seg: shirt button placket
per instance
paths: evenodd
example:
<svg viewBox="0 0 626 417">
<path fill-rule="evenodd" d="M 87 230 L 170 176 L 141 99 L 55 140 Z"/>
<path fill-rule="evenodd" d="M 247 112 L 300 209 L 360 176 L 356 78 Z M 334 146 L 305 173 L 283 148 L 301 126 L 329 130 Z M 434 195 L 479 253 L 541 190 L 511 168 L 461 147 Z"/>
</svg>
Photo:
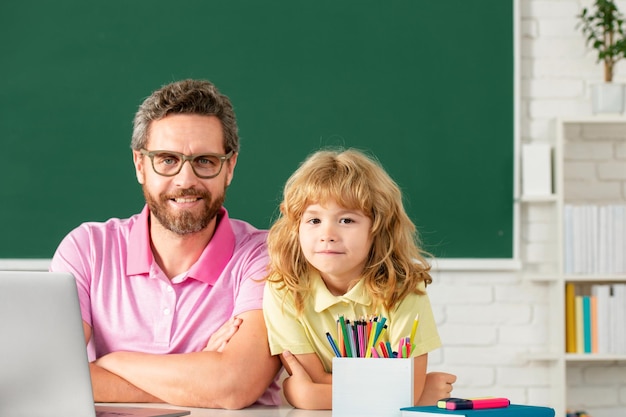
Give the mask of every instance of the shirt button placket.
<svg viewBox="0 0 626 417">
<path fill-rule="evenodd" d="M 172 337 L 174 322 L 174 315 L 176 304 L 176 294 L 171 284 L 169 283 L 163 283 L 162 302 L 161 317 L 162 327 L 161 325 L 162 332 L 159 336 L 161 343 L 169 344 Z"/>
</svg>

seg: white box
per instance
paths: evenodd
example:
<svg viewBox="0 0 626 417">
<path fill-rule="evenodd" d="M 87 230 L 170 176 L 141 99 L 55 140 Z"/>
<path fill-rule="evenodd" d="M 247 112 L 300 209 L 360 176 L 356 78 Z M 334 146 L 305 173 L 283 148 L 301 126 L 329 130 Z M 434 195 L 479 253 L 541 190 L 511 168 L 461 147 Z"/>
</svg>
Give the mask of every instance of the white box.
<svg viewBox="0 0 626 417">
<path fill-rule="evenodd" d="M 548 144 L 522 144 L 522 196 L 548 196 L 553 193 L 552 186 L 552 147 Z"/>
<path fill-rule="evenodd" d="M 336 357 L 333 360 L 332 385 L 332 417 L 401 417 L 400 408 L 414 406 L 414 364 L 415 358 L 360 358 Z"/>
</svg>

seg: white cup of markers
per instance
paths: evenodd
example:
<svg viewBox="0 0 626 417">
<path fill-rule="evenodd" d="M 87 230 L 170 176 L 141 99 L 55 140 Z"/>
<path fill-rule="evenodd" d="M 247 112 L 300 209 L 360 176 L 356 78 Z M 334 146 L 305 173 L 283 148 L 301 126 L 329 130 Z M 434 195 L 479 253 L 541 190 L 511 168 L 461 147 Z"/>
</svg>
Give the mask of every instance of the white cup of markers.
<svg viewBox="0 0 626 417">
<path fill-rule="evenodd" d="M 410 336 L 401 338 L 398 345 L 397 350 L 393 350 L 389 341 L 382 341 L 387 327 L 385 317 L 376 316 L 369 319 L 350 321 L 340 315 L 337 321 L 337 340 L 332 336 L 330 332 L 326 332 L 327 339 L 336 357 L 370 358 L 410 358 L 414 342 L 415 335 L 419 320 L 419 315 L 416 315 L 412 328 Z"/>
</svg>

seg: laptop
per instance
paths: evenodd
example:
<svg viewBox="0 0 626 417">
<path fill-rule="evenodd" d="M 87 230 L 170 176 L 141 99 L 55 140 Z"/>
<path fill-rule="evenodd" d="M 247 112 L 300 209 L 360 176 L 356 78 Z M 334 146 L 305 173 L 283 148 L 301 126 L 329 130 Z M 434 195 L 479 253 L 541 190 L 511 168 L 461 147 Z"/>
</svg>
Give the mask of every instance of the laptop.
<svg viewBox="0 0 626 417">
<path fill-rule="evenodd" d="M 63 273 L 19 271 L 0 271 L 0 416 L 23 417 L 65 416 L 70 417 L 110 417 L 114 416 L 145 417 L 172 417 L 189 415 L 191 411 L 161 408 L 112 406 L 94 404 L 86 349 L 75 279 L 71 274 Z"/>
</svg>

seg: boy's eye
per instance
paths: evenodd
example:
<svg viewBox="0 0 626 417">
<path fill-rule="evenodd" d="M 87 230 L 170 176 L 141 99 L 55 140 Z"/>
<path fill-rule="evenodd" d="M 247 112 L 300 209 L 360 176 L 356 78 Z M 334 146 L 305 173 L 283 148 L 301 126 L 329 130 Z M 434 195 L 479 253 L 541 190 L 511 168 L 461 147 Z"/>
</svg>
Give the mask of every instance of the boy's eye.
<svg viewBox="0 0 626 417">
<path fill-rule="evenodd" d="M 349 224 L 355 222 L 352 219 L 348 218 L 342 218 L 341 220 L 340 218 L 340 223 L 343 224 Z"/>
</svg>

